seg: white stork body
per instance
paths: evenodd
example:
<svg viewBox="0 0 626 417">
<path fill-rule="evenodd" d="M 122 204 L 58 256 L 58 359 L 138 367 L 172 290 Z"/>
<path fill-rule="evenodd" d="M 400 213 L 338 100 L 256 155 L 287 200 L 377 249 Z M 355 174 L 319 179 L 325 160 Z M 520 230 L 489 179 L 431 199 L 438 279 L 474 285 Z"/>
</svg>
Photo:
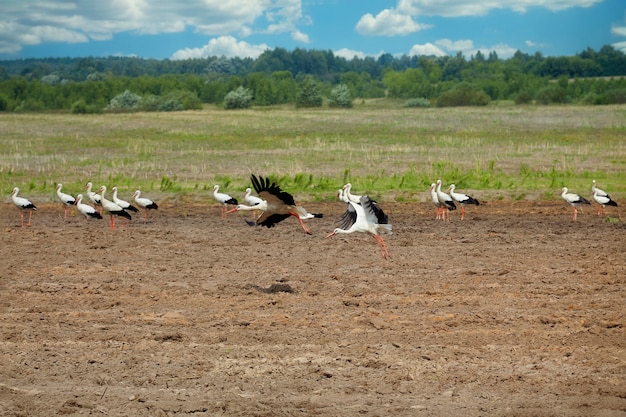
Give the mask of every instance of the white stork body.
<svg viewBox="0 0 626 417">
<path fill-rule="evenodd" d="M 62 183 L 58 183 L 56 187 L 56 194 L 58 198 L 62 203 L 64 207 L 64 219 L 66 219 L 68 215 L 70 208 L 74 206 L 75 202 L 76 201 L 74 197 L 61 191 L 62 187 Z"/>
<path fill-rule="evenodd" d="M 602 195 L 598 194 L 598 191 L 602 191 L 596 189 L 593 194 L 593 198 L 595 202 L 599 205 L 599 208 L 601 208 L 601 213 L 599 209 L 598 215 L 600 213 L 604 214 L 604 209 L 606 205 L 618 207 L 616 206 L 618 206 L 616 202 L 611 199 L 610 196 L 606 195 Z"/>
<path fill-rule="evenodd" d="M 133 211 L 134 212 L 138 212 L 138 209 L 127 201 L 118 198 L 118 191 L 117 187 L 114 186 L 112 189 L 113 195 L 112 193 L 113 202 L 124 209 L 125 210 Z"/>
<path fill-rule="evenodd" d="M 106 186 L 101 186 L 99 190 L 101 197 L 101 204 L 104 211 L 110 215 L 110 219 L 111 229 L 115 229 L 115 221 L 114 216 L 119 216 L 130 220 L 133 217 L 121 207 L 112 201 L 105 198 L 105 194 L 107 189 Z"/>
<path fill-rule="evenodd" d="M 247 206 L 259 206 L 263 204 L 264 200 L 254 195 L 252 195 L 252 191 L 251 188 L 246 188 L 246 190 L 243 197 L 243 200 Z M 252 211 L 255 211 L 255 219 L 260 214 L 261 208 L 257 208 Z"/>
<path fill-rule="evenodd" d="M 255 205 L 251 205 L 239 204 L 234 208 L 226 212 L 226 214 L 232 213 L 236 211 L 253 211 L 262 213 L 255 217 L 255 222 L 250 222 L 246 220 L 246 224 L 247 223 L 252 226 L 257 225 L 257 221 L 260 215 L 268 209 L 268 204 L 266 200 L 261 200 L 261 202 Z M 312 213 L 308 213 L 303 207 L 299 207 L 298 216 L 299 220 L 306 220 L 314 218 L 322 218 L 324 214 Z"/>
<path fill-rule="evenodd" d="M 436 188 L 436 184 L 432 183 L 430 187 L 430 192 L 431 200 L 436 207 L 437 208 L 436 215 L 436 220 L 443 219 L 443 205 L 441 204 L 437 195 Z"/>
<path fill-rule="evenodd" d="M 453 200 L 461 205 L 461 220 L 464 220 L 465 208 L 465 204 L 479 205 L 479 201 L 468 195 L 461 193 L 455 193 L 455 184 L 451 184 L 449 187 L 449 193 Z"/>
<path fill-rule="evenodd" d="M 27 226 L 31 226 L 32 212 L 38 209 L 36 207 L 32 202 L 25 198 L 20 197 L 17 195 L 19 192 L 19 188 L 15 187 L 11 194 L 11 198 L 14 204 L 19 210 L 21 218 L 21 227 L 24 227 L 24 216 L 23 211 L 28 209 L 29 213 L 29 217 L 28 221 Z"/>
<path fill-rule="evenodd" d="M 120 199 L 117 194 L 118 190 L 116 186 L 115 185 L 112 189 L 112 194 L 113 202 L 119 206 L 125 211 L 129 211 L 138 212 L 138 209 L 127 201 Z M 126 221 L 126 218 L 123 219 L 124 225 Z"/>
<path fill-rule="evenodd" d="M 237 205 L 238 203 L 237 199 L 234 198 L 227 194 L 219 192 L 219 185 L 215 185 L 213 189 L 213 195 L 216 201 L 218 201 L 221 205 L 221 214 L 222 218 L 225 218 L 226 210 L 226 205 Z"/>
<path fill-rule="evenodd" d="M 349 203 L 350 200 L 346 197 L 345 193 L 344 188 L 342 188 L 338 190 L 337 195 L 339 200 L 345 203 Z"/>
<path fill-rule="evenodd" d="M 76 198 L 75 203 L 77 209 L 85 218 L 90 219 L 88 218 L 102 219 L 102 215 L 93 207 L 87 204 L 82 203 L 83 195 L 79 194 Z"/>
<path fill-rule="evenodd" d="M 143 209 L 144 209 L 144 224 L 147 222 L 148 211 L 154 209 L 158 209 L 158 205 L 150 199 L 141 197 L 141 190 L 136 190 L 132 197 L 137 205 Z"/>
<path fill-rule="evenodd" d="M 256 224 L 270 228 L 282 221 L 291 216 L 296 217 L 306 234 L 312 234 L 301 218 L 305 218 L 309 215 L 306 210 L 296 204 L 292 195 L 281 190 L 279 186 L 269 180 L 268 178 L 258 177 L 251 175 L 251 181 L 256 192 L 266 205 L 251 206 L 263 211 L 261 215 L 256 219 Z M 322 215 L 318 215 L 314 217 L 319 217 Z"/>
<path fill-rule="evenodd" d="M 100 214 L 102 214 L 101 200 L 101 196 L 97 193 L 92 191 L 93 186 L 92 182 L 88 182 L 85 187 L 86 193 L 88 198 L 94 206 L 99 207 Z"/>
<path fill-rule="evenodd" d="M 437 197 L 442 207 L 443 213 L 442 213 L 444 220 L 446 217 L 449 222 L 449 211 L 456 210 L 456 206 L 451 196 L 441 190 L 442 184 L 442 180 L 437 180 L 436 185 L 436 191 Z"/>
<path fill-rule="evenodd" d="M 327 237 L 331 237 L 337 234 L 348 234 L 356 232 L 367 233 L 373 236 L 379 246 L 383 258 L 388 260 L 389 254 L 384 240 L 380 234 L 383 233 L 392 233 L 392 226 L 388 222 L 388 218 L 375 202 L 367 196 L 362 196 L 359 204 L 349 200 L 347 210 L 340 218 L 340 227 L 334 229 Z"/>
<path fill-rule="evenodd" d="M 251 188 L 246 188 L 246 190 L 243 199 L 247 206 L 255 206 L 263 203 L 265 201 L 260 198 L 256 196 L 252 195 L 252 191 Z"/>
<path fill-rule="evenodd" d="M 577 215 L 578 207 L 585 204 L 590 206 L 590 202 L 584 198 L 576 194 L 568 193 L 568 187 L 563 187 L 560 195 L 564 200 L 574 208 L 573 220 L 577 220 Z M 582 208 L 581 211 L 582 213 Z"/>
<path fill-rule="evenodd" d="M 604 214 L 604 206 L 607 205 L 613 205 L 611 204 L 604 204 L 600 203 L 599 204 L 598 199 L 605 200 L 605 198 L 609 200 L 607 201 L 612 201 L 610 196 L 603 190 L 596 187 L 596 180 L 593 180 L 591 189 L 592 191 L 592 195 L 595 201 L 598 202 L 598 207 L 597 214 L 598 215 Z"/>
<path fill-rule="evenodd" d="M 344 198 L 355 203 L 360 204 L 361 195 L 356 195 L 351 193 L 351 187 L 352 187 L 351 183 L 348 183 L 343 186 L 343 194 Z"/>
</svg>

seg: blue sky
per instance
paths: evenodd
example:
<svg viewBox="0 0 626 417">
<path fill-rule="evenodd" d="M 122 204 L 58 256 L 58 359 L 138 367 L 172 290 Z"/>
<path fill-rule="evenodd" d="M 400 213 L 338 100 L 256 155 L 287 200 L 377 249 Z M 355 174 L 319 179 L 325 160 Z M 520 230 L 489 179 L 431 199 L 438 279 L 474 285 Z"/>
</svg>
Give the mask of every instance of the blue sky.
<svg viewBox="0 0 626 417">
<path fill-rule="evenodd" d="M 38 58 L 46 57 L 127 56 L 163 59 L 180 59 L 218 56 L 255 58 L 268 48 L 332 50 L 336 54 L 347 58 L 371 56 L 376 57 L 383 53 L 395 55 L 455 55 L 458 51 L 469 57 L 479 50 L 485 54 L 495 50 L 500 58 L 508 58 L 518 50 L 531 54 L 539 51 L 545 56 L 573 55 L 589 47 L 597 50 L 607 44 L 626 52 L 626 2 L 622 0 L 379 0 L 41 0 L 0 0 L 0 59 Z"/>
</svg>

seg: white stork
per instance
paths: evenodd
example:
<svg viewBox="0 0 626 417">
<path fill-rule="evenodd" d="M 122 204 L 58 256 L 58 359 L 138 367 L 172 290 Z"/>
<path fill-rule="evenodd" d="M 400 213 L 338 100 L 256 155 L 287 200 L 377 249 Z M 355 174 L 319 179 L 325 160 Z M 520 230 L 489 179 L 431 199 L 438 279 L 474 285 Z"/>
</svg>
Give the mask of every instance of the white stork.
<svg viewBox="0 0 626 417">
<path fill-rule="evenodd" d="M 62 203 L 64 207 L 64 219 L 66 219 L 68 215 L 70 208 L 74 206 L 75 202 L 75 198 L 72 196 L 61 191 L 62 187 L 62 183 L 58 183 L 56 187 L 56 194 L 58 198 Z"/>
<path fill-rule="evenodd" d="M 351 193 L 352 183 L 348 183 L 343 186 L 343 197 L 348 200 L 358 204 L 360 203 L 361 195 L 356 195 Z"/>
<path fill-rule="evenodd" d="M 82 203 L 83 198 L 83 194 L 78 194 L 75 200 L 75 204 L 77 209 L 85 218 L 90 219 L 88 218 L 102 219 L 102 215 L 93 207 L 87 204 Z"/>
<path fill-rule="evenodd" d="M 441 190 L 442 182 L 440 179 L 436 181 L 436 191 L 437 197 L 439 201 L 442 206 L 443 214 L 443 218 L 449 220 L 449 211 L 456 210 L 456 206 L 451 196 Z"/>
<path fill-rule="evenodd" d="M 593 194 L 593 198 L 595 202 L 599 205 L 599 208 L 601 208 L 601 213 L 604 214 L 604 210 L 605 206 L 613 206 L 617 207 L 618 206 L 616 202 L 611 199 L 609 195 L 604 195 L 604 196 L 599 194 L 598 191 L 602 191 L 596 189 Z M 599 215 L 600 213 L 600 209 L 598 213 Z"/>
<path fill-rule="evenodd" d="M 90 200 L 95 207 L 99 207 L 100 214 L 102 214 L 101 200 L 101 196 L 97 193 L 92 191 L 93 186 L 92 182 L 87 182 L 85 188 L 88 199 Z"/>
<path fill-rule="evenodd" d="M 384 240 L 380 234 L 383 233 L 392 233 L 392 225 L 388 223 L 388 218 L 376 203 L 367 196 L 361 196 L 359 204 L 349 200 L 347 210 L 339 219 L 339 227 L 334 229 L 327 237 L 328 238 L 338 234 L 348 234 L 356 232 L 368 233 L 374 237 L 378 244 L 383 258 L 388 260 L 389 254 Z"/>
<path fill-rule="evenodd" d="M 24 216 L 23 211 L 28 209 L 29 213 L 29 217 L 28 221 L 27 226 L 31 225 L 32 212 L 38 209 L 32 202 L 25 198 L 19 197 L 18 198 L 19 188 L 15 187 L 11 194 L 11 198 L 14 204 L 19 210 L 21 218 L 21 227 L 24 227 Z"/>
<path fill-rule="evenodd" d="M 430 192 L 431 200 L 436 207 L 437 208 L 436 215 L 436 220 L 443 219 L 443 208 L 442 203 L 440 203 L 436 190 L 436 184 L 432 183 L 430 187 Z"/>
<path fill-rule="evenodd" d="M 603 204 L 598 202 L 599 199 L 603 201 L 612 201 L 610 196 L 603 190 L 596 187 L 596 180 L 593 180 L 591 189 L 592 191 L 592 195 L 595 201 L 599 203 L 598 204 L 597 216 L 598 215 L 604 214 L 604 205 L 613 205 L 607 203 Z"/>
<path fill-rule="evenodd" d="M 216 201 L 218 201 L 221 205 L 221 217 L 225 219 L 226 209 L 226 205 L 238 205 L 238 200 L 225 193 L 219 192 L 219 185 L 215 185 L 213 189 L 213 195 Z"/>
<path fill-rule="evenodd" d="M 479 205 L 479 201 L 468 195 L 461 193 L 455 193 L 455 184 L 451 184 L 449 187 L 449 193 L 453 200 L 461 205 L 461 220 L 464 220 L 465 208 L 465 204 Z"/>
<path fill-rule="evenodd" d="M 560 195 L 564 200 L 574 208 L 573 220 L 577 220 L 577 215 L 578 207 L 585 204 L 590 206 L 590 202 L 584 198 L 576 194 L 568 193 L 568 187 L 563 187 Z M 581 210 L 582 213 L 582 207 Z"/>
<path fill-rule="evenodd" d="M 99 192 L 101 196 L 101 204 L 104 211 L 110 215 L 110 219 L 111 229 L 115 229 L 115 221 L 114 216 L 119 216 L 130 220 L 133 217 L 121 207 L 113 202 L 105 198 L 105 194 L 107 189 L 104 185 L 100 187 Z"/>
<path fill-rule="evenodd" d="M 138 206 L 144 209 L 144 224 L 147 222 L 148 211 L 154 209 L 158 209 L 158 205 L 150 199 L 141 196 L 141 190 L 136 190 L 132 197 Z"/>
<path fill-rule="evenodd" d="M 239 205 L 228 212 L 243 210 L 253 210 L 258 209 L 262 211 L 261 215 L 256 220 L 256 224 L 270 228 L 282 221 L 291 216 L 296 217 L 306 234 L 312 234 L 303 221 L 303 218 L 310 218 L 310 214 L 302 207 L 297 205 L 292 195 L 282 190 L 279 186 L 272 182 L 267 178 L 251 175 L 251 181 L 258 196 L 265 202 L 255 206 L 251 206 Z M 323 217 L 319 215 L 312 215 L 314 217 Z"/>
</svg>

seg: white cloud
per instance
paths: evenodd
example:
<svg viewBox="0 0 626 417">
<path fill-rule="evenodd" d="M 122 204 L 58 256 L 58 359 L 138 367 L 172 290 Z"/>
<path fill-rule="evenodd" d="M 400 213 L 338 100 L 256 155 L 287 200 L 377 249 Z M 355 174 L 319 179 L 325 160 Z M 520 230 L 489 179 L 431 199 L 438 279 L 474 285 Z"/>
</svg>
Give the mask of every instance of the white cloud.
<svg viewBox="0 0 626 417">
<path fill-rule="evenodd" d="M 366 57 L 367 56 L 364 52 L 352 50 L 347 48 L 343 48 L 332 52 L 336 56 L 342 57 L 349 61 L 355 57 L 362 59 Z"/>
<path fill-rule="evenodd" d="M 529 40 L 527 40 L 524 42 L 527 47 L 532 48 L 544 48 L 550 45 L 547 44 L 545 43 L 540 43 Z"/>
<path fill-rule="evenodd" d="M 441 48 L 449 52 L 461 52 L 470 51 L 474 49 L 474 45 L 472 40 L 466 40 L 452 41 L 447 39 L 436 40 L 435 44 Z"/>
<path fill-rule="evenodd" d="M 34 45 L 49 42 L 66 42 L 71 43 L 110 39 L 116 34 L 122 32 L 132 32 L 149 35 L 180 32 L 191 29 L 198 33 L 214 36 L 219 36 L 236 33 L 240 36 L 247 36 L 256 33 L 291 33 L 293 38 L 301 42 L 308 42 L 308 36 L 299 30 L 298 24 L 306 19 L 302 12 L 302 0 L 187 0 L 180 2 L 168 0 L 109 0 L 105 1 L 79 0 L 23 0 L 18 1 L 2 1 L 2 21 L 0 25 L 0 53 L 18 53 L 24 45 Z"/>
<path fill-rule="evenodd" d="M 430 0 L 398 0 L 397 10 L 402 13 L 412 16 L 438 16 L 447 17 L 470 16 L 481 16 L 486 14 L 495 9 L 508 9 L 522 13 L 533 7 L 540 7 L 555 11 L 576 7 L 590 7 L 598 3 L 602 2 L 602 0 L 511 0 L 504 2 L 500 0 L 440 0 L 436 1 Z"/>
<path fill-rule="evenodd" d="M 338 50 L 332 52 L 336 56 L 342 57 L 348 60 L 352 60 L 355 56 L 360 59 L 363 59 L 367 57 L 372 57 L 376 58 L 384 54 L 384 51 L 380 51 L 376 53 L 367 53 L 360 51 L 353 50 L 346 48 L 342 48 Z"/>
<path fill-rule="evenodd" d="M 615 26 L 611 28 L 611 34 L 618 36 L 626 36 L 626 26 Z"/>
<path fill-rule="evenodd" d="M 304 43 L 310 43 L 310 40 L 308 35 L 301 32 L 297 30 L 296 30 L 291 33 L 291 35 L 292 39 L 299 42 Z"/>
<path fill-rule="evenodd" d="M 623 42 L 618 42 L 611 45 L 616 49 L 621 51 L 624 53 L 626 53 L 626 41 L 621 41 Z"/>
<path fill-rule="evenodd" d="M 442 39 L 435 41 L 436 48 L 437 46 L 448 55 L 460 52 L 467 58 L 476 55 L 479 50 L 483 55 L 487 56 L 492 52 L 496 52 L 499 58 L 507 58 L 513 56 L 517 50 L 517 49 L 501 43 L 490 46 L 485 46 L 475 47 L 473 40 L 460 40 L 454 41 L 447 39 Z"/>
<path fill-rule="evenodd" d="M 364 35 L 393 36 L 405 35 L 419 31 L 431 27 L 428 25 L 422 25 L 417 23 L 408 15 L 399 13 L 395 10 L 391 9 L 384 9 L 375 17 L 369 13 L 361 17 L 356 26 L 357 32 Z"/>
<path fill-rule="evenodd" d="M 420 55 L 431 56 L 431 55 L 438 56 L 444 56 L 448 54 L 436 46 L 431 43 L 421 44 L 416 44 L 412 46 L 408 54 L 410 56 Z"/>
<path fill-rule="evenodd" d="M 199 58 L 205 58 L 211 56 L 224 56 L 228 58 L 237 57 L 245 57 L 256 58 L 266 50 L 271 48 L 267 44 L 253 45 L 243 41 L 239 41 L 231 36 L 222 36 L 210 40 L 208 44 L 200 48 L 187 48 L 176 51 L 172 56 L 172 59 L 177 60 Z"/>
<path fill-rule="evenodd" d="M 625 37 L 626 35 L 626 26 L 613 26 L 611 29 L 611 34 L 616 35 L 614 36 Z M 619 41 L 621 42 L 613 43 L 612 46 L 616 49 L 621 51 L 626 54 L 626 41 Z"/>
</svg>

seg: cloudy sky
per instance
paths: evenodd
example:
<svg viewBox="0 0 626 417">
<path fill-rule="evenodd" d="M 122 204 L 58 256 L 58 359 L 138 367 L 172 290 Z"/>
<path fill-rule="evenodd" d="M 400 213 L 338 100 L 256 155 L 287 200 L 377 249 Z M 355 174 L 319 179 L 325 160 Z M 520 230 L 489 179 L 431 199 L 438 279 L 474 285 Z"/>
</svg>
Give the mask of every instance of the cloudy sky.
<svg viewBox="0 0 626 417">
<path fill-rule="evenodd" d="M 0 0 L 0 59 L 41 57 L 128 56 L 163 59 L 180 59 L 216 56 L 255 58 L 267 48 L 330 50 L 346 58 L 372 56 L 388 53 L 395 55 L 454 55 L 460 51 L 468 57 L 479 50 L 486 54 L 495 50 L 500 58 L 508 58 L 517 50 L 531 54 L 539 51 L 545 56 L 573 55 L 589 47 L 597 50 L 608 44 L 626 52 L 626 0 L 282 0 Z"/>
</svg>

